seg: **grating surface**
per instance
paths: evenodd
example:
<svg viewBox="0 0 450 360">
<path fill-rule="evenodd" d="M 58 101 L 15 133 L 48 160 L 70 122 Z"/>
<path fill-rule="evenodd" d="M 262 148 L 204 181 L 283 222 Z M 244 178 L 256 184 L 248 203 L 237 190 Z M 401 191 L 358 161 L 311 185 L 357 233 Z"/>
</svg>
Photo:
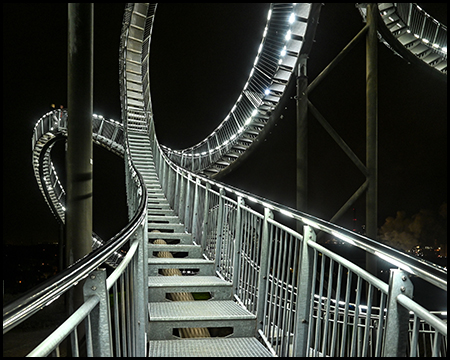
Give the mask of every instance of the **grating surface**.
<svg viewBox="0 0 450 360">
<path fill-rule="evenodd" d="M 187 276 L 183 277 L 167 276 L 158 276 L 154 277 L 149 277 L 149 286 L 154 287 L 184 286 L 219 286 L 230 285 L 232 284 L 217 277 L 209 276 Z"/>
<path fill-rule="evenodd" d="M 271 353 L 255 338 L 212 338 L 208 339 L 193 339 L 149 341 L 149 357 L 178 357 L 180 356 L 187 357 L 195 356 L 208 357 L 272 357 Z"/>
<path fill-rule="evenodd" d="M 218 320 L 227 319 L 231 320 L 242 319 L 255 319 L 255 316 L 234 302 L 232 301 L 217 301 L 195 301 L 150 303 L 149 306 L 149 313 L 150 321 L 175 321 L 198 320 Z"/>
<path fill-rule="evenodd" d="M 211 260 L 200 259 L 194 258 L 149 258 L 148 260 L 148 264 L 156 265 L 167 264 L 179 265 L 190 264 L 196 265 L 197 264 L 213 264 L 215 263 Z"/>
</svg>

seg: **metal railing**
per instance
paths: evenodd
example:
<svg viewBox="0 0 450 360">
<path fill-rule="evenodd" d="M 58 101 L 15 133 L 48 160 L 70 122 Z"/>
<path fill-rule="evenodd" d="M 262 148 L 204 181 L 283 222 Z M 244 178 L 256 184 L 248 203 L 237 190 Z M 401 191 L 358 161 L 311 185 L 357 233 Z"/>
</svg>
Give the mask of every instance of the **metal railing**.
<svg viewBox="0 0 450 360">
<path fill-rule="evenodd" d="M 73 356 L 84 353 L 90 356 L 144 356 L 146 347 L 146 302 L 148 297 L 146 287 L 147 261 L 147 193 L 143 178 L 135 168 L 128 147 L 128 142 L 125 138 L 126 187 L 130 221 L 127 226 L 107 242 L 71 266 L 3 308 L 3 330 L 4 334 L 52 303 L 61 296 L 65 296 L 75 286 L 83 286 L 84 303 L 69 316 L 59 327 L 31 352 L 28 356 L 45 356 L 52 352 L 59 355 L 61 342 L 70 337 L 71 351 Z M 120 152 L 119 142 L 115 141 L 124 135 L 120 135 L 122 127 L 110 121 L 96 122 L 102 117 L 94 116 L 94 127 L 98 126 L 96 133 L 99 141 L 109 140 L 111 146 L 107 145 L 111 151 Z M 53 125 L 59 125 L 62 132 L 67 116 L 53 116 L 66 113 L 52 112 L 43 116 L 37 125 L 38 129 L 42 128 L 41 134 L 51 134 Z M 112 258 L 115 260 L 115 269 L 107 278 L 105 269 L 100 268 Z M 85 327 L 85 339 L 78 339 L 77 326 L 84 321 Z M 48 187 L 62 188 L 59 181 L 44 185 Z M 126 256 L 117 256 L 118 251 L 127 248 Z M 33 148 L 42 137 L 33 136 Z M 46 162 L 42 167 L 49 167 L 50 162 Z M 84 344 L 81 350 L 80 342 Z"/>
<path fill-rule="evenodd" d="M 442 269 L 333 224 L 244 191 L 193 173 L 173 163 L 158 144 L 148 97 L 145 111 L 136 98 L 128 103 L 127 94 L 121 91 L 129 128 L 149 136 L 156 169 L 163 189 L 169 202 L 184 224 L 186 231 L 192 233 L 194 242 L 201 245 L 205 256 L 215 261 L 217 275 L 233 283 L 234 299 L 257 316 L 257 334 L 273 353 L 280 356 L 354 356 L 447 355 L 446 311 L 443 319 L 412 299 L 414 291 L 413 279 L 417 277 L 431 284 L 437 293 L 447 294 L 447 272 Z M 147 193 L 143 179 L 134 165 L 126 135 L 124 153 L 126 168 L 126 183 L 130 222 L 127 227 L 105 244 L 72 266 L 4 308 L 3 319 L 4 333 L 21 323 L 74 287 L 83 285 L 85 301 L 68 319 L 29 355 L 43 356 L 53 352 L 59 353 L 59 344 L 67 337 L 71 338 L 73 356 L 80 352 L 76 328 L 84 320 L 86 328 L 86 354 L 94 356 L 144 356 L 146 347 L 147 269 Z M 343 257 L 316 242 L 316 231 L 327 233 L 388 263 L 392 267 L 389 281 L 385 282 Z M 127 254 L 109 276 L 99 268 L 115 251 L 128 246 Z M 104 138 L 120 137 L 118 130 L 103 123 L 100 134 L 108 134 Z M 52 113 L 39 123 L 43 133 L 52 127 Z M 49 184 L 58 184 L 56 177 L 49 175 Z M 126 5 L 131 18 L 132 5 Z M 136 105 L 136 114 L 128 111 Z M 227 132 L 229 139 L 237 133 Z M 122 73 L 122 80 L 128 80 Z"/>
<path fill-rule="evenodd" d="M 446 297 L 447 273 L 444 269 L 408 255 L 365 237 L 309 215 L 216 181 L 192 173 L 172 163 L 159 147 L 150 123 L 154 158 L 163 188 L 170 203 L 183 221 L 188 232 L 192 232 L 194 241 L 202 246 L 205 256 L 215 261 L 217 275 L 233 283 L 235 300 L 258 317 L 258 333 L 269 348 L 278 356 L 391 356 L 428 354 L 446 356 L 447 346 L 446 312 L 443 320 L 412 299 L 414 288 L 411 278 L 418 277 L 433 285 L 436 291 Z M 322 231 L 346 242 L 347 246 L 359 248 L 388 263 L 392 267 L 389 282 L 384 282 L 357 265 L 316 242 L 316 231 Z M 302 230 L 297 231 L 283 223 L 288 218 L 294 219 Z"/>
<path fill-rule="evenodd" d="M 428 47 L 434 51 L 437 52 L 446 59 L 447 57 L 447 27 L 424 11 L 419 5 L 411 3 L 395 3 L 397 12 L 412 34 L 419 39 Z"/>
<path fill-rule="evenodd" d="M 252 150 L 259 141 L 266 136 L 270 128 L 278 119 L 280 115 L 276 110 L 284 97 L 290 80 L 293 76 L 300 53 L 306 56 L 313 41 L 314 31 L 320 10 L 321 4 L 307 3 L 272 3 L 269 7 L 266 25 L 263 32 L 261 42 L 248 78 L 241 93 L 226 117 L 213 132 L 200 142 L 193 146 L 182 150 L 174 150 L 164 146 L 162 148 L 173 162 L 196 173 L 201 172 L 210 175 L 215 175 L 232 164 L 243 154 Z"/>
</svg>

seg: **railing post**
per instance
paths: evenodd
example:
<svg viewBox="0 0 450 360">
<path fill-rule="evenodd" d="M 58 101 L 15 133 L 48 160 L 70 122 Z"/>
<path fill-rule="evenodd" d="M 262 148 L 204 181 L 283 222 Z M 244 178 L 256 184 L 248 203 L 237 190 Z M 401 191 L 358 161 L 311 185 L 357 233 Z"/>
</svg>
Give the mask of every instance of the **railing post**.
<svg viewBox="0 0 450 360">
<path fill-rule="evenodd" d="M 192 178 L 190 172 L 188 175 L 186 187 L 185 204 L 184 222 L 185 226 L 185 231 L 191 233 L 192 233 L 192 220 L 191 213 L 192 209 L 191 209 L 192 192 L 191 187 L 192 189 L 191 183 Z"/>
<path fill-rule="evenodd" d="M 184 183 L 185 179 L 183 175 L 181 174 L 180 173 L 179 189 L 178 198 L 179 198 L 177 215 L 178 215 L 179 218 L 184 220 L 185 208 L 185 188 Z M 186 228 L 186 223 L 185 226 Z"/>
<path fill-rule="evenodd" d="M 148 255 L 148 238 L 147 234 L 148 230 L 148 221 L 146 215 L 144 222 L 138 230 L 137 233 L 139 244 L 136 256 L 135 254 L 136 261 L 134 261 L 134 274 L 133 278 L 135 285 L 136 296 L 134 300 L 136 301 L 135 311 L 136 313 L 135 322 L 136 326 L 135 333 L 135 357 L 145 357 L 146 347 L 147 312 L 148 296 Z"/>
<path fill-rule="evenodd" d="M 268 265 L 269 261 L 268 257 L 271 240 L 269 237 L 269 229 L 268 218 L 273 219 L 273 215 L 272 211 L 268 208 L 264 208 L 264 216 L 262 229 L 261 244 L 260 267 L 258 279 L 258 284 L 257 291 L 258 295 L 257 302 L 257 330 L 262 330 L 263 328 L 264 310 L 267 299 Z"/>
<path fill-rule="evenodd" d="M 199 211 L 199 198 L 200 186 L 201 182 L 199 178 L 197 178 L 196 181 L 194 196 L 193 212 L 192 219 L 192 230 L 193 242 L 194 240 L 197 245 L 198 243 L 199 236 L 200 230 L 198 225 Z"/>
<path fill-rule="evenodd" d="M 242 236 L 242 207 L 246 204 L 242 197 L 238 196 L 237 201 L 236 229 L 235 233 L 234 248 L 234 252 L 233 275 L 232 279 L 233 283 L 233 294 L 238 297 L 240 282 L 240 262 L 241 258 Z"/>
<path fill-rule="evenodd" d="M 202 230 L 200 244 L 202 249 L 202 253 L 205 253 L 207 234 L 208 229 L 209 211 L 209 194 L 211 187 L 210 183 L 206 183 L 205 195 L 204 206 L 203 219 L 202 226 Z"/>
<path fill-rule="evenodd" d="M 161 185 L 163 192 L 167 198 L 167 174 L 166 170 L 167 164 L 165 161 L 162 161 L 162 172 L 160 180 Z"/>
<path fill-rule="evenodd" d="M 86 301 L 90 296 L 97 296 L 100 300 L 99 304 L 94 308 L 85 322 L 86 326 L 86 337 L 88 356 L 99 357 L 109 357 L 113 356 L 112 345 L 110 307 L 108 291 L 106 285 L 106 269 L 99 269 L 91 273 L 86 280 L 83 289 L 84 300 Z"/>
<path fill-rule="evenodd" d="M 298 269 L 297 280 L 297 293 L 295 326 L 293 344 L 293 356 L 298 357 L 302 356 L 307 356 L 309 351 L 307 348 L 308 334 L 311 324 L 309 323 L 310 311 L 310 304 L 313 296 L 312 291 L 312 285 L 311 281 L 313 274 L 313 269 L 314 253 L 312 248 L 308 246 L 308 241 L 316 242 L 316 235 L 312 228 L 308 225 L 304 225 L 303 229 L 302 254 Z"/>
<path fill-rule="evenodd" d="M 173 209 L 174 205 L 175 183 L 174 174 L 174 171 L 169 165 L 168 170 L 168 174 L 167 179 L 168 177 L 167 184 L 167 188 L 166 197 L 169 203 L 172 207 Z"/>
<path fill-rule="evenodd" d="M 397 296 L 401 294 L 412 298 L 413 292 L 413 285 L 408 276 L 408 273 L 399 269 L 391 269 L 389 284 L 389 291 L 387 305 L 387 310 L 384 340 L 383 356 L 392 357 L 396 357 L 405 356 L 408 339 L 409 311 L 397 302 Z"/>
<path fill-rule="evenodd" d="M 222 188 L 220 188 L 219 204 L 218 213 L 217 225 L 216 234 L 216 245 L 215 264 L 216 272 L 220 272 L 220 266 L 221 254 L 222 242 L 223 224 L 224 202 L 223 196 L 225 196 L 225 190 Z"/>
<path fill-rule="evenodd" d="M 178 215 L 179 199 L 180 183 L 180 179 L 181 175 L 177 170 L 175 174 L 174 189 L 174 193 L 173 208 L 176 214 Z"/>
</svg>

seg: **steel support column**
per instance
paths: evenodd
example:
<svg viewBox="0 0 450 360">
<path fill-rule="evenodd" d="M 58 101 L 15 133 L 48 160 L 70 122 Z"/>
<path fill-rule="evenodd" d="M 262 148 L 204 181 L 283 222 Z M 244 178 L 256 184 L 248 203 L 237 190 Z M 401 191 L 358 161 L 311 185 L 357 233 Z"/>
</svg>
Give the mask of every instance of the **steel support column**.
<svg viewBox="0 0 450 360">
<path fill-rule="evenodd" d="M 377 5 L 371 3 L 367 5 L 367 24 L 369 28 L 366 37 L 366 162 L 368 186 L 366 196 L 366 235 L 372 239 L 376 239 L 377 233 L 377 211 L 378 207 L 377 203 L 378 197 L 378 71 L 377 67 L 378 53 L 378 45 L 376 17 Z M 373 255 L 366 253 L 366 270 L 375 275 L 376 275 L 376 260 Z"/>
<path fill-rule="evenodd" d="M 92 194 L 93 154 L 92 131 L 93 87 L 93 4 L 69 4 L 68 9 L 69 24 L 68 39 L 68 112 L 69 116 L 66 160 L 67 178 L 67 204 L 66 219 L 67 247 L 70 264 L 79 259 L 91 251 L 92 247 Z"/>
<path fill-rule="evenodd" d="M 297 173 L 296 206 L 297 210 L 305 212 L 307 211 L 308 201 L 307 197 L 308 183 L 308 134 L 307 129 L 308 121 L 308 99 L 306 91 L 308 85 L 307 70 L 307 58 L 305 54 L 299 57 L 297 65 L 297 97 L 296 110 L 297 132 Z"/>
<path fill-rule="evenodd" d="M 70 265 L 92 251 L 92 204 L 93 182 L 93 154 L 92 131 L 93 85 L 93 4 L 76 4 L 70 3 L 68 7 L 68 112 L 69 120 L 67 126 L 68 130 L 66 160 L 67 183 L 66 220 L 66 265 Z M 68 307 L 69 314 L 83 303 L 82 288 L 76 287 L 69 296 Z M 82 329 L 79 335 L 80 340 L 83 335 Z"/>
</svg>

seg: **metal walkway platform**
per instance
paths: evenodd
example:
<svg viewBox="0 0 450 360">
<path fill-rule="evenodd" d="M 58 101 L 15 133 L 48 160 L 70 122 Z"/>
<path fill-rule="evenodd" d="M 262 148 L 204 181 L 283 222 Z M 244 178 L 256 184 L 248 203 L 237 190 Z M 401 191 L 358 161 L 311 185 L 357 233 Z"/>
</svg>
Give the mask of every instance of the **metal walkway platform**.
<svg viewBox="0 0 450 360">
<path fill-rule="evenodd" d="M 151 200 L 148 205 L 148 233 L 149 237 L 148 252 L 148 285 L 149 289 L 148 304 L 149 327 L 148 328 L 149 344 L 148 352 L 149 356 L 215 356 L 219 357 L 232 356 L 273 356 L 270 352 L 256 337 L 256 316 L 233 301 L 232 284 L 215 276 L 215 268 L 214 261 L 204 258 L 200 246 L 192 242 L 192 235 L 183 231 L 184 226 L 163 195 L 154 166 L 149 166 L 144 161 L 136 167 L 144 166 L 146 172 L 145 181 Z M 216 334 L 223 334 L 223 337 L 196 338 L 189 339 L 181 338 L 178 329 L 213 328 Z M 200 294 L 209 300 L 181 301 L 171 301 L 171 294 L 175 293 Z M 167 269 L 175 269 L 189 272 L 190 276 L 163 276 L 162 272 Z M 141 148 L 146 147 L 146 140 L 141 139 L 132 141 Z M 164 240 L 157 244 L 154 244 L 155 240 Z M 167 254 L 172 257 L 160 257 Z M 148 162 L 153 164 L 150 156 Z"/>
<path fill-rule="evenodd" d="M 187 339 L 171 341 L 149 341 L 149 357 L 178 357 L 181 355 L 187 357 L 269 357 L 273 355 L 255 338 L 212 338 L 208 339 Z"/>
</svg>

